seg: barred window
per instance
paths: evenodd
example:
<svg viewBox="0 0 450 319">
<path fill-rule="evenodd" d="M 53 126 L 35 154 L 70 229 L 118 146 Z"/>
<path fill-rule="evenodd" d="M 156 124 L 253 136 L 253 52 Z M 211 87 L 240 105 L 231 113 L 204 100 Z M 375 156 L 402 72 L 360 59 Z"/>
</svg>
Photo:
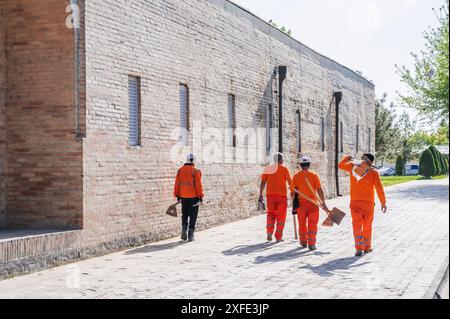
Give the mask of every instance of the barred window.
<svg viewBox="0 0 450 319">
<path fill-rule="evenodd" d="M 129 107 L 129 136 L 128 140 L 130 146 L 139 146 L 141 142 L 141 105 L 140 83 L 140 78 L 133 76 L 129 76 L 128 85 Z"/>
<path fill-rule="evenodd" d="M 273 105 L 271 104 L 269 104 L 266 109 L 266 148 L 267 154 L 270 154 L 270 152 L 272 149 L 272 136 L 271 132 L 273 127 Z"/>
<path fill-rule="evenodd" d="M 359 137 L 360 133 L 360 128 L 358 124 L 356 127 L 356 153 L 359 153 L 360 145 L 359 145 L 360 143 L 360 139 L 359 141 L 360 135 Z"/>
<path fill-rule="evenodd" d="M 321 120 L 321 137 L 320 135 L 321 151 L 324 152 L 325 152 L 325 118 L 322 117 Z"/>
<path fill-rule="evenodd" d="M 228 132 L 229 130 L 228 142 L 229 146 L 235 147 L 237 146 L 236 135 L 236 127 L 237 129 L 236 120 L 236 109 L 235 96 L 229 93 L 228 98 L 228 105 L 227 109 L 228 113 Z"/>
<path fill-rule="evenodd" d="M 189 146 L 189 132 L 190 128 L 189 115 L 189 90 L 188 86 L 184 84 L 180 84 L 179 91 L 180 115 L 181 141 L 185 146 Z"/>
<path fill-rule="evenodd" d="M 301 111 L 299 110 L 298 109 L 296 113 L 297 117 L 296 116 L 297 124 L 297 149 L 300 154 L 302 151 L 302 122 Z"/>
</svg>

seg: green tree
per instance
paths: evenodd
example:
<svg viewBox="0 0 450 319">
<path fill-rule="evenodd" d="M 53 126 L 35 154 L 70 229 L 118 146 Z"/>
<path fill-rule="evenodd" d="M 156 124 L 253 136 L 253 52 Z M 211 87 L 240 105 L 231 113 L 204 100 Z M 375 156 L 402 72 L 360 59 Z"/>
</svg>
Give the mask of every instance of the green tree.
<svg viewBox="0 0 450 319">
<path fill-rule="evenodd" d="M 411 144 L 411 140 L 416 132 L 417 120 L 412 120 L 409 115 L 405 111 L 400 117 L 396 124 L 398 127 L 400 134 L 400 143 L 401 153 L 403 157 L 405 164 L 409 162 L 410 160 L 414 158 L 414 151 L 415 153 L 414 145 Z"/>
<path fill-rule="evenodd" d="M 448 145 L 448 125 L 444 125 L 439 128 L 439 130 L 433 133 L 422 131 L 415 132 L 407 141 L 408 145 L 409 152 L 412 159 L 419 159 L 423 151 L 427 148 L 433 145 Z"/>
<path fill-rule="evenodd" d="M 405 162 L 402 156 L 400 154 L 397 159 L 395 169 L 397 177 L 398 176 L 404 176 L 405 174 Z"/>
<path fill-rule="evenodd" d="M 449 0 L 445 0 L 445 4 L 441 8 L 436 14 L 438 21 L 438 27 L 431 27 L 423 33 L 426 43 L 426 49 L 419 54 L 411 53 L 415 63 L 415 67 L 411 70 L 405 67 L 397 67 L 397 69 L 402 81 L 407 85 L 409 93 L 400 96 L 403 103 L 416 109 L 432 120 L 448 121 L 449 113 Z"/>
<path fill-rule="evenodd" d="M 391 106 L 391 109 L 385 106 L 387 96 L 385 93 L 381 98 L 376 100 L 376 133 L 375 131 L 376 139 L 376 147 L 377 157 L 381 160 L 383 165 L 386 160 L 395 160 L 395 158 L 399 153 L 401 149 L 400 146 L 400 132 L 398 128 L 395 124 L 395 116 L 393 112 L 393 106 Z"/>
<path fill-rule="evenodd" d="M 435 145 L 449 145 L 449 125 L 450 124 L 446 123 L 442 125 L 441 125 L 438 131 L 435 133 L 431 135 L 431 143 Z"/>
<path fill-rule="evenodd" d="M 429 179 L 434 176 L 436 176 L 436 172 L 435 163 L 433 156 L 430 150 L 426 149 L 422 154 L 421 158 L 420 159 L 420 169 L 419 174 L 424 177 L 428 179 Z"/>
</svg>

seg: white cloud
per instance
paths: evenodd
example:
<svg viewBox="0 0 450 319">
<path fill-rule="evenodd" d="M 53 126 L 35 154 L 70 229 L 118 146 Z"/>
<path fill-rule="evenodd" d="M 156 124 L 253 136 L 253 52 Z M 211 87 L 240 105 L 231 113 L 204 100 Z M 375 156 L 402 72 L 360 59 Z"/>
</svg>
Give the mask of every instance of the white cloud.
<svg viewBox="0 0 450 319">
<path fill-rule="evenodd" d="M 419 1 L 420 0 L 404 0 L 404 2 L 406 6 L 406 7 L 411 8 L 412 8 L 416 7 Z"/>
</svg>

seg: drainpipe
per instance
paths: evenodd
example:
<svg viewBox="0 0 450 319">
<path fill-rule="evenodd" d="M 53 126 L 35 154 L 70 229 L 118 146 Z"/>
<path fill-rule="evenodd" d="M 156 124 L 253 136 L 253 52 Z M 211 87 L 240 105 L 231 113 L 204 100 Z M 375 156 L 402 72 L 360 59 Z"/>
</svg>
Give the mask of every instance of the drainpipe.
<svg viewBox="0 0 450 319">
<path fill-rule="evenodd" d="M 286 80 L 287 72 L 287 67 L 285 66 L 280 66 L 278 67 L 279 75 L 279 152 L 283 154 L 283 85 L 285 78 Z"/>
<path fill-rule="evenodd" d="M 74 96 L 75 112 L 75 136 L 77 140 L 82 139 L 82 136 L 80 126 L 80 19 L 79 0 L 70 0 L 70 5 L 71 5 L 73 21 L 74 39 L 74 46 L 75 50 L 74 54 L 75 74 Z"/>
<path fill-rule="evenodd" d="M 335 161 L 335 170 L 336 188 L 336 192 L 337 196 L 342 196 L 340 192 L 339 175 L 339 160 L 340 146 L 339 148 L 340 140 L 340 104 L 342 100 L 343 96 L 343 92 L 335 92 L 334 95 L 335 102 L 336 108 L 336 140 Z"/>
</svg>

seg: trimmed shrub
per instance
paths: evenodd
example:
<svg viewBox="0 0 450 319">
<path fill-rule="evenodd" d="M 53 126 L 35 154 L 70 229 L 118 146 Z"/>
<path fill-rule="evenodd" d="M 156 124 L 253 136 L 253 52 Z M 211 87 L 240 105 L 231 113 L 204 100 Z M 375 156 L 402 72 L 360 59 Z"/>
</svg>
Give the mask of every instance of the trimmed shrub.
<svg viewBox="0 0 450 319">
<path fill-rule="evenodd" d="M 442 171 L 440 159 L 440 155 L 441 153 L 437 150 L 435 146 L 430 146 L 429 149 L 433 157 L 435 165 L 435 175 L 431 176 L 433 177 L 441 174 Z"/>
<path fill-rule="evenodd" d="M 440 167 L 441 169 L 439 173 L 439 175 L 444 175 L 448 172 L 446 172 L 446 167 L 444 158 L 443 154 L 439 152 Z"/>
<path fill-rule="evenodd" d="M 398 176 L 403 176 L 405 172 L 405 162 L 402 156 L 400 154 L 397 160 L 395 168 L 396 174 Z"/>
<path fill-rule="evenodd" d="M 430 149 L 426 149 L 422 154 L 420 160 L 420 170 L 419 174 L 424 177 L 428 179 L 432 177 L 436 176 L 436 170 L 435 161 L 432 153 Z"/>
<path fill-rule="evenodd" d="M 445 167 L 445 171 L 444 175 L 448 175 L 449 173 L 449 168 L 450 170 L 449 164 L 449 160 L 447 156 L 445 155 L 443 155 L 444 163 Z"/>
</svg>

